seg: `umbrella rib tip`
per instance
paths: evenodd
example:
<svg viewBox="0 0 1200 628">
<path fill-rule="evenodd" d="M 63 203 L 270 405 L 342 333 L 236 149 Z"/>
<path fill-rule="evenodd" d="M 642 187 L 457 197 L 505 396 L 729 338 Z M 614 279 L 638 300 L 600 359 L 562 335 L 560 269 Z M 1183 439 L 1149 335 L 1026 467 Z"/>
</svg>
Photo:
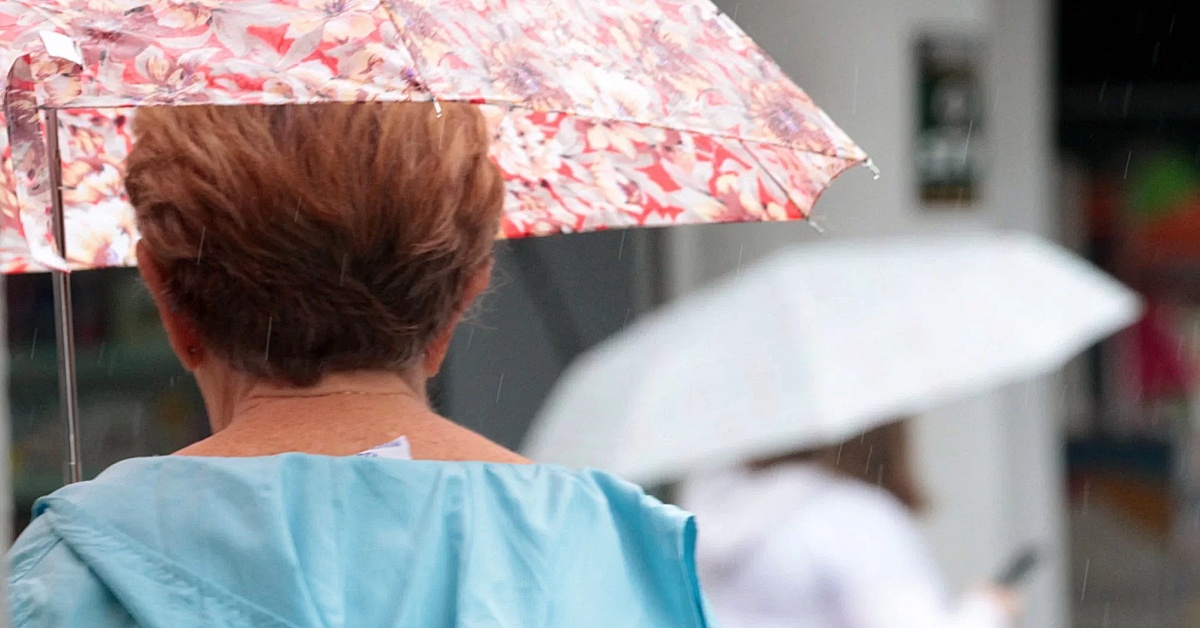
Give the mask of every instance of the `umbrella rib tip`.
<svg viewBox="0 0 1200 628">
<path fill-rule="evenodd" d="M 872 172 L 873 178 L 875 180 L 879 180 L 881 176 L 881 171 L 876 165 L 871 158 L 867 158 L 862 165 Z"/>
</svg>

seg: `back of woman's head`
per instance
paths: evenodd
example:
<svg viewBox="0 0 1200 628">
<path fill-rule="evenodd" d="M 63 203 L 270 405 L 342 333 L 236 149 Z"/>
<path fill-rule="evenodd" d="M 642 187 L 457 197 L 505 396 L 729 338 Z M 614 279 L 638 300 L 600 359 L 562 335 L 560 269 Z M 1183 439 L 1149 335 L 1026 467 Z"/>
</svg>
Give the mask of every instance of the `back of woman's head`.
<svg viewBox="0 0 1200 628">
<path fill-rule="evenodd" d="M 447 330 L 464 306 L 469 282 L 489 266 L 503 202 L 503 185 L 499 171 L 489 159 L 487 127 L 477 109 L 464 105 L 443 105 L 440 118 L 430 104 L 366 103 L 292 106 L 199 106 L 141 109 L 134 123 L 135 146 L 127 161 L 127 185 L 146 251 L 162 276 L 166 303 L 193 326 L 209 350 L 249 376 L 307 386 L 330 372 L 369 369 L 401 370 L 415 366 L 431 341 Z"/>
</svg>

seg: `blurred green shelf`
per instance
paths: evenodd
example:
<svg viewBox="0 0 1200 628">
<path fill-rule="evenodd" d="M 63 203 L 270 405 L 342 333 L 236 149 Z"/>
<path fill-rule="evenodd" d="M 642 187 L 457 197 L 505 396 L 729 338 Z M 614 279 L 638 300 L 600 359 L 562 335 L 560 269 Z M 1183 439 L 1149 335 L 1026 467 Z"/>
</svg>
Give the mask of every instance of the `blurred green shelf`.
<svg viewBox="0 0 1200 628">
<path fill-rule="evenodd" d="M 77 382 L 82 401 L 86 404 L 89 397 L 128 393 L 132 397 L 147 397 L 147 391 L 166 390 L 176 380 L 186 377 L 186 373 L 174 355 L 168 343 L 157 337 L 133 342 L 114 342 L 78 348 L 76 358 Z M 59 393 L 57 356 L 53 339 L 39 342 L 31 356 L 29 346 L 10 354 L 10 398 L 13 417 L 34 413 L 44 417 L 57 415 Z M 14 499 L 17 509 L 30 508 L 34 500 L 60 487 L 64 479 L 61 472 L 27 461 L 13 470 Z M 14 427 L 13 439 L 18 440 L 24 436 Z"/>
<path fill-rule="evenodd" d="M 76 376 L 81 389 L 95 383 L 111 382 L 130 383 L 141 381 L 159 382 L 182 375 L 184 371 L 167 343 L 157 340 L 122 343 L 110 343 L 77 349 L 76 360 Z M 13 352 L 10 364 L 10 380 L 14 392 L 19 392 L 24 386 L 42 386 L 48 381 L 57 381 L 58 364 L 56 351 L 51 339 L 47 346 L 36 348 L 31 357 L 29 350 Z"/>
</svg>

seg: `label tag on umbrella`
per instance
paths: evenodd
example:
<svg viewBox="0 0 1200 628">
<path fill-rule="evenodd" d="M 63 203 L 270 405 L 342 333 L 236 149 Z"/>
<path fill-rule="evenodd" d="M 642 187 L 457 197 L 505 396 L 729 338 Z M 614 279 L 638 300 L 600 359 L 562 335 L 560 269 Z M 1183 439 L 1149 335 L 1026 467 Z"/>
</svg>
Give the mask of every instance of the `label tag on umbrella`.
<svg viewBox="0 0 1200 628">
<path fill-rule="evenodd" d="M 40 31 L 39 35 L 46 51 L 51 57 L 57 58 L 72 62 L 79 65 L 83 65 L 83 59 L 81 51 L 76 42 L 68 36 L 64 34 L 52 31 Z"/>
</svg>

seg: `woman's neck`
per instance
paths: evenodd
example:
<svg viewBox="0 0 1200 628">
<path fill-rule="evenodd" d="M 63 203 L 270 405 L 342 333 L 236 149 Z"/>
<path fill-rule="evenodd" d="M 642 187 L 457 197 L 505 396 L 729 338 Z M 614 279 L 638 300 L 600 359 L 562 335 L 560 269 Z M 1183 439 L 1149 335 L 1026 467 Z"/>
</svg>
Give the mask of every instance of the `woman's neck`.
<svg viewBox="0 0 1200 628">
<path fill-rule="evenodd" d="M 469 460 L 512 463 L 528 462 L 512 452 L 437 415 L 428 405 L 423 392 L 400 375 L 388 373 L 351 373 L 328 376 L 313 387 L 297 388 L 257 382 L 239 394 L 222 420 L 214 421 L 214 435 L 176 453 L 183 455 L 240 457 L 272 455 L 291 452 L 336 456 L 352 455 L 404 436 L 409 440 L 414 458 L 433 460 Z"/>
</svg>

